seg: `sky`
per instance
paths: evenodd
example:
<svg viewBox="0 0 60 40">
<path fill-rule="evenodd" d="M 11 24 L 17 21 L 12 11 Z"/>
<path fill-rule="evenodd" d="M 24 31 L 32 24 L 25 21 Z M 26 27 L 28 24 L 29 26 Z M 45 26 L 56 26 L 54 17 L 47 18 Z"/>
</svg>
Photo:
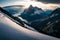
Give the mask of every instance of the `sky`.
<svg viewBox="0 0 60 40">
<path fill-rule="evenodd" d="M 60 0 L 0 0 L 0 6 L 4 6 L 2 7 L 6 6 L 15 5 L 25 5 L 27 9 L 30 5 L 36 6 L 43 9 L 48 9 L 53 10 L 57 8 L 60 8 Z"/>
</svg>

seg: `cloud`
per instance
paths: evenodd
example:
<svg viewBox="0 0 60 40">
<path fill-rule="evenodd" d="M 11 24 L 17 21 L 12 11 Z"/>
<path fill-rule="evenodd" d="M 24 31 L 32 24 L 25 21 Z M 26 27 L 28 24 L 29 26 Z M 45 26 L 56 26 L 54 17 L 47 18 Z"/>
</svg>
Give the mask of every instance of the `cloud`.
<svg viewBox="0 0 60 40">
<path fill-rule="evenodd" d="M 56 8 L 60 8 L 60 6 L 54 5 L 50 5 L 46 7 L 46 9 L 53 10 L 58 9 Z"/>
<path fill-rule="evenodd" d="M 60 4 L 60 0 L 35 0 L 33 1 L 38 1 L 46 3 L 51 3 Z"/>
</svg>

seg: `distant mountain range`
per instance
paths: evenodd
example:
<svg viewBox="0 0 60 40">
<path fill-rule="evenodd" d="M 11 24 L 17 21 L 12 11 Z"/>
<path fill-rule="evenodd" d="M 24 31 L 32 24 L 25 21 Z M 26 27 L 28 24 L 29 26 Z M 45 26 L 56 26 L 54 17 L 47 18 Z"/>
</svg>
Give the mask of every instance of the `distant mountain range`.
<svg viewBox="0 0 60 40">
<path fill-rule="evenodd" d="M 31 27 L 42 33 L 45 33 L 45 34 L 51 35 L 56 37 L 59 37 L 60 38 L 60 33 L 59 32 L 60 32 L 60 8 L 58 8 L 52 11 L 52 10 L 47 10 L 47 11 L 42 10 L 41 8 L 38 8 L 38 7 L 34 7 L 31 4 L 29 8 L 24 10 L 24 9 L 22 13 L 20 13 L 20 15 L 17 15 L 18 17 L 14 17 L 15 20 L 17 20 L 19 23 L 22 22 L 23 25 L 23 22 L 24 22 Z M 15 12 L 16 11 L 13 6 L 11 10 L 9 9 L 10 7 L 6 7 L 4 9 L 7 10 L 8 12 L 12 14 L 13 13 L 16 14 L 19 13 L 21 9 L 19 9 L 18 7 L 17 12 Z M 9 12 L 8 10 L 10 10 Z M 19 19 L 19 17 L 21 18 Z M 26 21 L 23 21 L 26 20 Z M 16 6 L 15 6 L 16 7 Z M 13 15 L 12 16 L 13 16 Z M 22 18 L 22 19 L 21 19 Z M 20 19 L 21 19 L 21 20 Z M 23 20 L 22 20 L 23 19 Z M 27 22 L 26 21 L 27 21 Z"/>
<path fill-rule="evenodd" d="M 21 5 L 15 5 L 11 6 L 7 6 L 2 8 L 6 10 L 9 12 L 14 15 L 15 14 L 22 13 L 24 9 L 22 8 L 25 6 Z"/>
</svg>

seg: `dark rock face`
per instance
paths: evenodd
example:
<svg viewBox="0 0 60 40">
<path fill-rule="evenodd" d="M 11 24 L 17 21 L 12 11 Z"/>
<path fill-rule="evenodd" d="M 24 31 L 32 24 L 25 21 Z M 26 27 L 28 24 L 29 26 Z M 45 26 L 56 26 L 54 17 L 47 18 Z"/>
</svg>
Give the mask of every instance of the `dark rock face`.
<svg viewBox="0 0 60 40">
<path fill-rule="evenodd" d="M 37 30 L 42 32 L 43 33 L 57 37 L 59 37 L 60 39 L 60 8 L 59 8 L 55 10 L 48 16 L 41 22 L 36 22 L 34 25 L 36 26 L 34 26 Z M 37 24 L 38 25 L 36 25 L 36 24 Z"/>
<path fill-rule="evenodd" d="M 54 15 L 54 16 L 52 16 L 52 20 L 54 21 L 51 23 L 51 25 L 50 25 L 50 30 L 48 31 L 50 35 L 56 36 L 55 37 L 59 37 L 60 38 L 60 8 L 58 8 L 51 13 L 51 15 Z M 53 32 L 51 32 L 52 30 Z M 51 16 L 50 17 L 51 17 Z"/>
</svg>

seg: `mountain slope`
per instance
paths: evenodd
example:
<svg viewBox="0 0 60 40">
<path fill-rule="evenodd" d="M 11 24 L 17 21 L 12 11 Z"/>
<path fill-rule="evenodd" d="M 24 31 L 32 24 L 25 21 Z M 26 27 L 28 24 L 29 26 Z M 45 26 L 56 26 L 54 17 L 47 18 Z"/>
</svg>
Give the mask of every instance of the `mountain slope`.
<svg viewBox="0 0 60 40">
<path fill-rule="evenodd" d="M 60 32 L 59 34 L 60 30 L 59 31 L 60 27 L 60 24 L 59 26 L 60 22 L 60 8 L 59 8 L 55 10 L 48 16 L 42 21 L 37 21 L 39 22 L 32 23 L 32 27 L 33 27 L 40 32 L 50 35 L 57 37 L 59 37 L 60 39 Z"/>
</svg>

